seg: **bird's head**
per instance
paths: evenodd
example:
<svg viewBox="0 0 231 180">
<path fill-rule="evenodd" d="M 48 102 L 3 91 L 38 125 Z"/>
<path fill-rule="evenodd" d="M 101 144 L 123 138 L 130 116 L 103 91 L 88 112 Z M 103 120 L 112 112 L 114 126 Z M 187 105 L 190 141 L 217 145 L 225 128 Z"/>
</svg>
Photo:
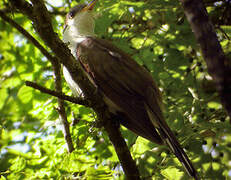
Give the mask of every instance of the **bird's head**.
<svg viewBox="0 0 231 180">
<path fill-rule="evenodd" d="M 64 32 L 63 30 L 64 35 L 68 33 L 69 34 L 71 33 L 72 35 L 77 36 L 93 35 L 94 34 L 95 16 L 93 12 L 92 11 L 97 1 L 98 0 L 93 0 L 88 4 L 81 4 L 76 6 L 72 8 L 68 14 L 67 13 L 64 27 Z"/>
</svg>

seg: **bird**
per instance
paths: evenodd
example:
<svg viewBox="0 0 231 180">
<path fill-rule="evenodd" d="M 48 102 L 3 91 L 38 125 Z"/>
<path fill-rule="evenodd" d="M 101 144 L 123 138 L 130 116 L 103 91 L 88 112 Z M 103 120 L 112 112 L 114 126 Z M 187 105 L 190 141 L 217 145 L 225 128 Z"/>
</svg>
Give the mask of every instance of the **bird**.
<svg viewBox="0 0 231 180">
<path fill-rule="evenodd" d="M 80 64 L 90 81 L 103 95 L 103 100 L 111 113 L 121 118 L 118 122 L 136 134 L 145 138 L 157 144 L 166 144 L 182 164 L 188 174 L 195 179 L 199 179 L 197 172 L 172 131 L 166 122 L 163 115 L 162 104 L 162 100 L 160 91 L 149 72 L 145 68 L 141 66 L 125 52 L 117 47 L 107 40 L 98 38 L 94 32 L 96 16 L 93 10 L 97 1 L 98 0 L 93 0 L 87 4 L 80 4 L 72 8 L 66 16 L 63 34 L 63 42 L 67 44 L 73 55 Z M 70 88 L 75 96 L 79 96 L 82 92 L 77 83 L 72 79 L 72 76 L 64 65 L 63 70 L 64 77 Z"/>
</svg>

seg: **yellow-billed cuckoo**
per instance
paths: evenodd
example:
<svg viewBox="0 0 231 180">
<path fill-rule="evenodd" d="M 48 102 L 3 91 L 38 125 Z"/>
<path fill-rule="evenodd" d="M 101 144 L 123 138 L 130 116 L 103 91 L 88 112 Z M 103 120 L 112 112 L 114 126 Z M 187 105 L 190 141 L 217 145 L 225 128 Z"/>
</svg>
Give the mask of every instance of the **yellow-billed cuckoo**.
<svg viewBox="0 0 231 180">
<path fill-rule="evenodd" d="M 190 176 L 198 179 L 196 171 L 183 149 L 181 147 L 173 133 L 168 126 L 162 114 L 161 105 L 162 102 L 159 90 L 148 71 L 136 63 L 130 56 L 107 41 L 96 37 L 94 33 L 94 25 L 95 17 L 92 10 L 97 0 L 94 0 L 87 5 L 78 5 L 70 10 L 66 17 L 66 20 L 63 37 L 63 41 L 67 43 L 72 53 L 82 66 L 90 80 L 103 94 L 103 99 L 112 113 L 116 115 L 121 115 L 121 119 L 120 123 L 138 135 L 158 144 L 166 144 L 181 162 Z M 78 95 L 81 91 L 78 86 L 74 81 L 66 68 L 64 66 L 64 76 L 71 89 L 75 95 Z"/>
</svg>

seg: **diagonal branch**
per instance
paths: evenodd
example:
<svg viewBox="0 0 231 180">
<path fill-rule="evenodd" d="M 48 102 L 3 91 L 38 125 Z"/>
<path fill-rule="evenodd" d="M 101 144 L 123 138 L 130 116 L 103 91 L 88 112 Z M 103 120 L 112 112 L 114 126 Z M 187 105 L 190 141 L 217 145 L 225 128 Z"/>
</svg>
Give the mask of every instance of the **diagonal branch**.
<svg viewBox="0 0 231 180">
<path fill-rule="evenodd" d="M 135 179 L 140 180 L 139 172 L 134 160 L 132 158 L 128 148 L 125 141 L 122 136 L 118 128 L 110 121 L 114 120 L 107 108 L 105 104 L 102 100 L 102 94 L 96 90 L 93 84 L 91 84 L 89 80 L 82 70 L 79 63 L 75 59 L 66 45 L 62 42 L 54 31 L 51 22 L 50 14 L 48 12 L 42 0 L 31 0 L 33 6 L 24 0 L 11 0 L 13 7 L 17 8 L 22 13 L 27 15 L 33 22 L 34 27 L 37 32 L 42 39 L 51 49 L 56 55 L 59 59 L 62 64 L 67 68 L 73 79 L 80 87 L 86 96 L 91 102 L 93 110 L 94 109 L 105 128 L 115 148 L 120 161 L 126 175 L 127 179 L 133 180 Z"/>
<path fill-rule="evenodd" d="M 28 86 L 38 90 L 42 92 L 43 93 L 50 94 L 48 95 L 54 96 L 63 100 L 65 100 L 76 104 L 83 105 L 87 107 L 90 107 L 90 102 L 89 102 L 85 99 L 78 97 L 74 97 L 68 96 L 64 94 L 61 92 L 51 90 L 40 85 L 36 83 L 30 81 L 27 81 L 24 83 Z"/>
<path fill-rule="evenodd" d="M 185 14 L 189 22 L 197 40 L 200 45 L 203 57 L 206 62 L 208 69 L 209 74 L 211 75 L 216 85 L 217 90 L 220 95 L 222 104 L 227 111 L 231 120 L 231 68 L 230 59 L 227 58 L 224 53 L 218 40 L 216 33 L 212 24 L 209 20 L 208 14 L 202 0 L 180 0 L 184 9 Z"/>
<path fill-rule="evenodd" d="M 0 10 L 0 16 L 4 21 L 8 23 L 15 28 L 23 35 L 33 44 L 37 47 L 46 58 L 53 62 L 58 62 L 58 59 L 50 54 L 36 39 L 21 26 L 16 22 L 12 19 L 8 17 L 5 13 L 6 12 L 4 12 Z"/>
<path fill-rule="evenodd" d="M 22 0 L 11 0 L 12 7 L 14 7 L 24 14 L 30 19 L 34 22 L 33 26 L 41 38 L 51 49 L 56 55 L 59 59 L 62 64 L 66 67 L 72 76 L 73 79 L 78 83 L 80 87 L 84 92 L 84 94 L 92 99 L 96 102 L 96 101 L 100 102 L 101 96 L 93 96 L 94 93 L 95 95 L 95 89 L 94 85 L 92 85 L 87 77 L 83 72 L 80 66 L 80 65 L 75 59 L 66 45 L 61 40 L 55 32 L 52 26 L 50 14 L 45 6 L 43 1 L 39 0 L 32 0 L 33 6 L 26 1 Z"/>
<path fill-rule="evenodd" d="M 68 147 L 68 152 L 70 153 L 75 150 L 74 149 L 73 143 L 70 132 L 70 127 L 69 122 L 68 122 L 66 113 L 64 105 L 64 100 L 60 98 L 58 98 L 58 107 L 57 109 L 59 113 L 59 116 L 62 122 L 63 126 L 63 130 L 64 138 Z M 55 87 L 57 92 L 62 93 L 61 75 L 60 71 L 61 69 L 61 65 L 57 63 L 52 63 L 54 72 Z"/>
<path fill-rule="evenodd" d="M 4 12 L 0 10 L 0 17 L 14 27 L 29 40 L 48 58 L 52 63 L 54 69 L 55 75 L 55 82 L 56 90 L 58 91 L 53 91 L 38 85 L 38 84 L 31 82 L 27 81 L 26 84 L 28 86 L 36 88 L 34 89 L 38 89 L 41 91 L 57 97 L 58 97 L 58 102 L 59 106 L 57 109 L 58 111 L 64 127 L 63 134 L 68 147 L 68 152 L 70 152 L 71 153 L 74 149 L 70 133 L 69 124 L 67 120 L 66 114 L 64 106 L 64 102 L 63 99 L 68 100 L 72 102 L 80 104 L 81 103 L 86 106 L 88 102 L 82 99 L 78 99 L 78 101 L 76 101 L 77 99 L 62 94 L 61 85 L 61 78 L 60 69 L 61 67 L 59 63 L 57 58 L 51 55 L 50 54 L 35 38 L 22 27 L 13 20 L 7 16 Z"/>
</svg>

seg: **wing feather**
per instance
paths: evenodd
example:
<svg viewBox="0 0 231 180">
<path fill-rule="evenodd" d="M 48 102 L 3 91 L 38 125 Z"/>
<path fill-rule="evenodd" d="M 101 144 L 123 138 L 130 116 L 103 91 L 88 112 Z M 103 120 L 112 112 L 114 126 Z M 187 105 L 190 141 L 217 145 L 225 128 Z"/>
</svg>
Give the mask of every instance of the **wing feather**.
<svg viewBox="0 0 231 180">
<path fill-rule="evenodd" d="M 162 141 L 161 138 L 150 120 L 146 111 L 145 106 L 147 87 L 150 86 L 156 88 L 157 93 L 159 101 L 161 102 L 159 92 L 154 83 L 154 82 L 148 72 L 143 68 L 142 68 L 128 56 L 117 48 L 106 41 L 104 41 L 94 38 L 88 38 L 77 46 L 77 56 L 83 66 L 87 65 L 88 73 L 92 75 L 93 80 L 98 87 L 104 94 L 107 97 L 114 103 L 124 111 L 122 113 L 126 115 L 125 120 L 120 121 L 123 125 L 137 134 L 157 143 L 161 145 Z"/>
</svg>

